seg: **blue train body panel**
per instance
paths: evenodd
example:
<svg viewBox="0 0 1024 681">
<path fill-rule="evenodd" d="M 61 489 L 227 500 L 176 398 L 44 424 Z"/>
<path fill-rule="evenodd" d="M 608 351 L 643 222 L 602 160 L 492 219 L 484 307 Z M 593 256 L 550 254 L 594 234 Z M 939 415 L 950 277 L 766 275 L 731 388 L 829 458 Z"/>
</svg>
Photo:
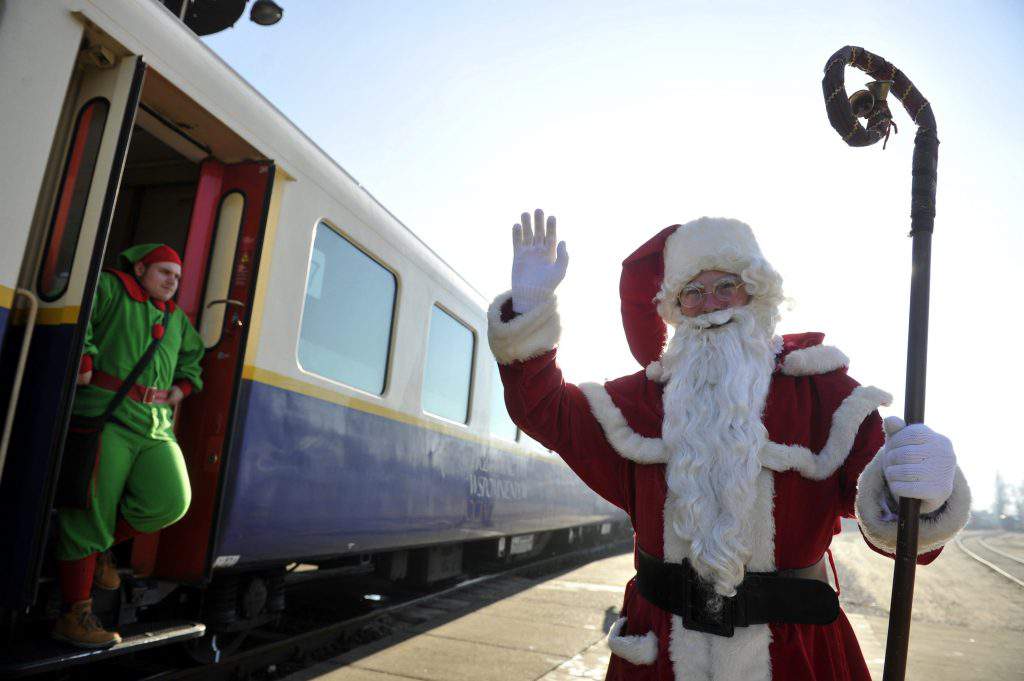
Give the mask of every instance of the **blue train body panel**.
<svg viewBox="0 0 1024 681">
<path fill-rule="evenodd" d="M 555 456 L 521 454 L 257 382 L 246 380 L 240 393 L 239 416 L 227 472 L 216 556 L 239 556 L 237 565 L 364 552 L 444 542 L 469 540 L 626 518 L 624 514 L 591 491 Z"/>
<path fill-rule="evenodd" d="M 35 587 L 34 573 L 42 550 L 50 509 L 48 491 L 55 465 L 56 450 L 61 429 L 62 405 L 62 388 L 73 356 L 77 362 L 77 353 L 73 352 L 75 324 L 41 325 L 36 328 L 27 362 L 15 423 L 0 486 L 0 514 L 5 520 L 0 526 L 0 574 L 5 576 L 0 585 L 0 604 L 14 608 L 33 601 Z M 9 327 L 1 365 L 13 372 L 23 333 L 23 327 L 14 325 Z M 8 386 L 13 377 L 3 376 Z"/>
<path fill-rule="evenodd" d="M 0 305 L 0 351 L 1 353 L 4 346 L 4 339 L 5 339 L 9 321 L 11 316 L 11 310 Z"/>
</svg>

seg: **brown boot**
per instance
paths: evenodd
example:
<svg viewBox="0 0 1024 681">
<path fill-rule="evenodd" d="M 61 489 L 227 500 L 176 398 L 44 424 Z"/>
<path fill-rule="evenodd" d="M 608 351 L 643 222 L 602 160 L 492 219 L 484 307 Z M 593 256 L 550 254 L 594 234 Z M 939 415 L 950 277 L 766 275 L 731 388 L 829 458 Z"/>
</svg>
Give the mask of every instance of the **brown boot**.
<svg viewBox="0 0 1024 681">
<path fill-rule="evenodd" d="M 97 557 L 93 585 L 97 588 L 104 590 L 116 590 L 120 588 L 121 582 L 113 556 L 109 550 L 98 554 Z"/>
<path fill-rule="evenodd" d="M 73 603 L 69 610 L 58 618 L 51 633 L 53 638 L 67 642 L 79 647 L 88 648 L 105 648 L 121 642 L 121 638 L 118 633 L 104 630 L 99 620 L 92 612 L 92 599 Z"/>
</svg>

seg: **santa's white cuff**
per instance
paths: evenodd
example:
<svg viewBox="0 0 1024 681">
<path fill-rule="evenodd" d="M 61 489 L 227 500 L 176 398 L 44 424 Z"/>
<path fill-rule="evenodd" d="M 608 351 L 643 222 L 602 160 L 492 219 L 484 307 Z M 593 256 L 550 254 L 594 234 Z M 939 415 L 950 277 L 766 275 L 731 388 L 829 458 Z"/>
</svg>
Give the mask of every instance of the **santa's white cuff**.
<svg viewBox="0 0 1024 681">
<path fill-rule="evenodd" d="M 556 298 L 552 296 L 526 312 L 515 317 L 506 322 L 501 319 L 501 309 L 512 296 L 511 290 L 496 297 L 488 309 L 488 339 L 493 354 L 499 364 L 509 364 L 515 361 L 523 361 L 537 357 L 557 347 L 561 331 Z"/>
<path fill-rule="evenodd" d="M 658 641 L 655 633 L 650 631 L 643 635 L 629 635 L 621 633 L 627 621 L 627 618 L 619 618 L 612 626 L 608 632 L 607 641 L 609 647 L 614 654 L 636 665 L 649 665 L 654 663 L 657 658 L 658 650 Z"/>
<path fill-rule="evenodd" d="M 860 475 L 855 503 L 855 512 L 865 537 L 876 547 L 890 553 L 895 553 L 898 523 L 887 503 L 888 490 L 882 470 L 881 457 L 876 456 Z M 919 521 L 918 554 L 926 553 L 942 546 L 955 536 L 967 524 L 970 514 L 970 491 L 962 472 L 957 466 L 952 494 L 942 507 L 931 513 L 921 515 Z"/>
</svg>

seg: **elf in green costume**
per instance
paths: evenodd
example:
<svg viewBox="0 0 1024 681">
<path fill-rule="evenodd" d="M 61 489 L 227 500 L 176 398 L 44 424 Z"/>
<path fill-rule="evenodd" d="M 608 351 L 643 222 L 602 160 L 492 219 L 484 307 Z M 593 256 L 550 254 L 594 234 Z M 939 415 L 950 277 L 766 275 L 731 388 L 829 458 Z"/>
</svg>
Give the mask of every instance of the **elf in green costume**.
<svg viewBox="0 0 1024 681">
<path fill-rule="evenodd" d="M 91 588 L 118 589 L 121 583 L 108 549 L 114 544 L 142 533 L 154 532 L 179 520 L 189 507 L 191 493 L 185 463 L 173 432 L 173 408 L 192 392 L 202 389 L 200 362 L 204 352 L 203 341 L 182 310 L 171 299 L 177 291 L 182 265 L 178 254 L 166 245 L 147 244 L 133 247 L 119 255 L 120 270 L 107 270 L 101 274 L 86 332 L 73 413 L 82 416 L 100 416 L 155 337 L 161 339 L 154 356 L 103 428 L 100 460 L 91 482 L 89 509 L 59 508 L 58 513 L 60 531 L 56 549 L 65 611 L 54 627 L 53 637 L 85 647 L 105 647 L 121 641 L 117 633 L 104 630 L 91 610 Z M 170 311 L 165 327 L 165 310 Z"/>
</svg>

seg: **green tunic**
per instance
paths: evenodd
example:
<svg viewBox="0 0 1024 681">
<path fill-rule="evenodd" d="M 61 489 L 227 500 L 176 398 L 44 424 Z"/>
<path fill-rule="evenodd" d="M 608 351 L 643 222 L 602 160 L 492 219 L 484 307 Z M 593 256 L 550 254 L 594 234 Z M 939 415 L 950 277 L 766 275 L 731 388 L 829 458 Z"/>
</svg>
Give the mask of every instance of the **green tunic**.
<svg viewBox="0 0 1024 681">
<path fill-rule="evenodd" d="M 156 307 L 133 279 L 125 284 L 115 273 L 103 272 L 100 277 L 85 337 L 84 354 L 92 356 L 93 368 L 124 380 L 153 340 L 153 327 L 163 322 L 164 312 Z M 134 383 L 165 390 L 182 380 L 190 381 L 195 392 L 202 388 L 200 361 L 204 353 L 203 341 L 182 310 L 175 306 L 154 357 Z M 174 441 L 172 408 L 163 404 L 144 404 L 125 397 L 112 416 L 136 434 L 153 440 Z M 75 415 L 96 416 L 102 413 L 114 395 L 113 391 L 87 385 L 78 387 L 73 409 Z"/>
</svg>

